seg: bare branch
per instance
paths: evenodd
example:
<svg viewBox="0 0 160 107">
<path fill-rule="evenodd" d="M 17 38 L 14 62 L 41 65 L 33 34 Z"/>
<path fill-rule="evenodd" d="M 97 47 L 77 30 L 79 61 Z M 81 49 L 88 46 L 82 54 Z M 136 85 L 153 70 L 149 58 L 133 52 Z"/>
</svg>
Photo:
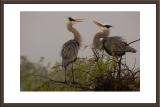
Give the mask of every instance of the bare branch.
<svg viewBox="0 0 160 107">
<path fill-rule="evenodd" d="M 129 45 L 135 42 L 140 41 L 140 39 L 136 39 L 138 40 L 135 40 L 127 44 L 128 45 Z"/>
</svg>

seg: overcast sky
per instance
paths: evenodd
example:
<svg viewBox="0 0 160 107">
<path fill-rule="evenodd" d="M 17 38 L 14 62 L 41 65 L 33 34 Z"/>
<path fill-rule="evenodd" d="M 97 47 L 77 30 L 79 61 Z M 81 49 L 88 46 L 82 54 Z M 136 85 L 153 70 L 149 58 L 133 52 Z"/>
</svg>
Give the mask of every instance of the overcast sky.
<svg viewBox="0 0 160 107">
<path fill-rule="evenodd" d="M 72 33 L 67 30 L 66 26 L 67 22 L 67 18 L 71 16 L 71 17 L 76 18 L 80 18 L 84 19 L 84 22 L 78 23 L 74 27 L 81 33 L 82 39 L 82 44 L 83 44 L 87 45 L 92 43 L 94 35 L 99 31 L 100 31 L 98 27 L 93 23 L 93 20 L 95 20 L 102 23 L 103 24 L 109 24 L 115 27 L 111 28 L 111 32 L 110 36 L 120 36 L 124 38 L 127 42 L 130 42 L 139 38 L 140 38 L 140 16 L 139 12 L 21 12 L 20 15 L 20 54 L 28 57 L 30 61 L 37 62 L 40 58 L 41 56 L 45 57 L 45 63 L 49 62 L 53 64 L 57 61 L 61 62 L 60 52 L 63 44 L 67 41 L 71 39 L 73 39 L 73 37 Z M 133 66 L 136 58 L 136 66 L 139 67 L 140 61 L 140 42 L 136 42 L 130 45 L 135 48 L 137 51 L 137 53 L 128 53 L 126 54 L 127 64 L 131 66 Z M 92 52 L 89 48 L 85 49 L 83 49 L 83 46 L 79 52 L 79 57 L 85 57 L 92 54 Z"/>
</svg>

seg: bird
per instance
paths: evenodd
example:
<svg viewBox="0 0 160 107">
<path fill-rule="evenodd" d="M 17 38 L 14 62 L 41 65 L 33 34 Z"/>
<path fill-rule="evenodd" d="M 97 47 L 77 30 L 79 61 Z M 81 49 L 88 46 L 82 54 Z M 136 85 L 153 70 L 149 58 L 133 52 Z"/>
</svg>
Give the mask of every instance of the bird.
<svg viewBox="0 0 160 107">
<path fill-rule="evenodd" d="M 102 31 L 101 31 L 97 33 L 96 34 L 93 39 L 92 48 L 92 50 L 95 56 L 96 56 L 96 60 L 98 61 L 100 57 L 104 58 L 103 57 L 104 51 L 103 46 L 103 42 L 102 42 L 104 37 L 108 36 L 110 33 L 110 29 L 107 29 L 113 26 L 109 25 L 103 25 L 97 22 L 98 21 L 93 21 L 96 25 L 100 26 L 102 27 L 100 27 Z M 103 52 L 102 56 L 101 57 L 100 55 L 101 52 Z"/>
<path fill-rule="evenodd" d="M 78 30 L 77 30 L 72 26 L 75 24 L 79 22 L 82 22 L 82 19 L 75 19 L 71 17 L 68 17 L 68 19 L 67 28 L 69 32 L 73 33 L 74 38 L 73 39 L 68 41 L 63 44 L 61 52 L 62 62 L 62 67 L 64 68 L 65 72 L 65 82 L 67 82 L 66 79 L 66 72 L 68 65 L 72 64 L 72 73 L 73 81 L 74 83 L 74 79 L 73 66 L 73 62 L 75 62 L 77 60 L 78 52 L 81 46 L 81 40 L 82 42 L 81 35 Z"/>
<path fill-rule="evenodd" d="M 136 49 L 135 49 L 130 46 L 129 45 L 123 38 L 119 36 L 115 36 L 109 37 L 111 25 L 104 25 L 96 21 L 93 21 L 95 24 L 101 28 L 101 31 L 95 34 L 97 35 L 94 36 L 93 43 L 93 48 L 100 50 L 105 50 L 109 55 L 117 57 L 121 57 L 121 56 L 125 55 L 126 52 L 129 52 L 136 53 Z M 101 39 L 102 37 L 102 41 Z"/>
<path fill-rule="evenodd" d="M 94 48 L 99 50 L 103 50 L 111 56 L 118 58 L 119 58 L 118 65 L 119 68 L 117 76 L 120 80 L 121 77 L 121 62 L 122 56 L 126 54 L 126 52 L 129 52 L 136 53 L 136 49 L 135 49 L 128 45 L 131 43 L 128 44 L 123 38 L 119 36 L 115 36 L 109 37 L 111 25 L 104 25 L 96 21 L 93 21 L 95 24 L 101 28 L 101 31 L 97 33 L 96 34 L 94 37 L 93 42 L 93 46 Z M 115 67 L 114 70 L 115 72 Z M 102 41 L 101 39 L 102 37 Z"/>
</svg>

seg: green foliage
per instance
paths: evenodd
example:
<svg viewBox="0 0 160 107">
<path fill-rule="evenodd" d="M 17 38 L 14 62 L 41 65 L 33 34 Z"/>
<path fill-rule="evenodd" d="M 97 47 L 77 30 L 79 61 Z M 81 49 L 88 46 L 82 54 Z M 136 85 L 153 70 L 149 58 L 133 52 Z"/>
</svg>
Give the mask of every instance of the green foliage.
<svg viewBox="0 0 160 107">
<path fill-rule="evenodd" d="M 125 63 L 121 62 L 116 58 L 108 56 L 104 56 L 103 58 L 99 58 L 97 61 L 94 56 L 83 58 L 78 58 L 76 62 L 74 62 L 73 67 L 73 68 L 75 80 L 73 83 L 72 77 L 73 79 L 72 72 L 72 64 L 69 65 L 67 69 L 67 84 L 64 80 L 64 73 L 65 73 L 62 67 L 60 62 L 58 62 L 51 68 L 42 65 L 44 58 L 42 57 L 38 63 L 34 63 L 29 61 L 26 57 L 22 56 L 21 57 L 20 73 L 21 79 L 21 87 L 21 91 L 139 91 L 140 89 L 140 81 L 139 72 L 140 72 L 139 68 L 135 68 L 129 69 L 129 68 Z M 121 66 L 121 69 L 119 69 L 119 62 Z M 117 76 L 120 71 L 120 77 Z"/>
</svg>

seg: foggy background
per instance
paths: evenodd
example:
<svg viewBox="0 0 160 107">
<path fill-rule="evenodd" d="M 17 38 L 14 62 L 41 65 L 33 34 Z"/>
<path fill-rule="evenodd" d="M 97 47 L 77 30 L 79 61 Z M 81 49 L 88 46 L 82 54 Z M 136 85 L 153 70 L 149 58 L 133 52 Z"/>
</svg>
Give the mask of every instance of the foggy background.
<svg viewBox="0 0 160 107">
<path fill-rule="evenodd" d="M 53 66 L 55 62 L 61 62 L 61 58 L 60 54 L 62 46 L 65 42 L 71 39 L 73 39 L 73 34 L 67 30 L 66 26 L 68 17 L 79 18 L 85 19 L 84 20 L 84 22 L 78 23 L 74 26 L 80 33 L 82 37 L 82 46 L 79 52 L 78 56 L 80 57 L 84 57 L 89 56 L 93 54 L 90 48 L 88 48 L 84 49 L 84 45 L 92 44 L 93 38 L 96 33 L 100 31 L 98 27 L 93 23 L 93 19 L 103 24 L 108 24 L 112 25 L 110 36 L 120 36 L 125 39 L 128 43 L 135 40 L 140 38 L 140 13 L 138 12 L 21 12 L 20 15 L 20 55 L 27 56 L 28 59 L 33 62 L 38 62 L 40 59 L 40 57 L 44 57 L 44 64 L 48 64 L 48 61 Z M 123 57 L 126 57 L 126 64 L 132 67 L 134 64 L 136 58 L 136 67 L 140 67 L 140 42 L 136 42 L 130 45 L 137 50 L 137 53 L 128 53 Z"/>
</svg>

